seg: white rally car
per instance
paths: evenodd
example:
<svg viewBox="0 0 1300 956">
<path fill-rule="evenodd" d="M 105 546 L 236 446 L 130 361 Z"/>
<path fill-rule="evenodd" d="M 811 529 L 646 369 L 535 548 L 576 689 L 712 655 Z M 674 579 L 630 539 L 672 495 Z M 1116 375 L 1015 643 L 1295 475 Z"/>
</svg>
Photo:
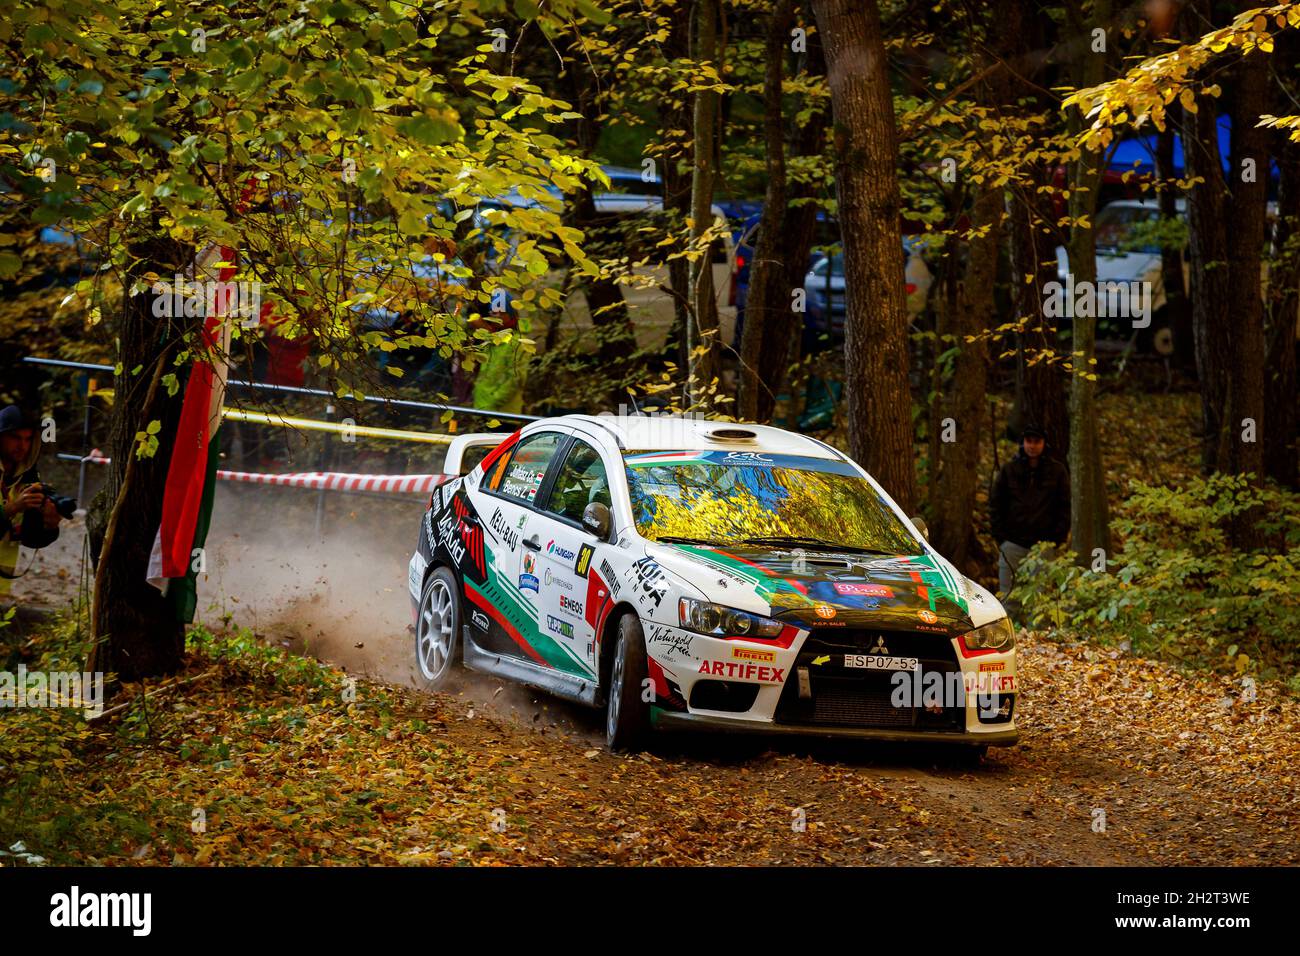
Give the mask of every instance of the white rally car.
<svg viewBox="0 0 1300 956">
<path fill-rule="evenodd" d="M 770 427 L 672 418 L 569 415 L 534 422 L 509 437 L 475 436 L 456 440 L 456 459 L 474 443 L 495 445 L 479 463 L 433 492 L 408 569 L 418 669 L 428 687 L 439 687 L 458 658 L 467 666 L 607 710 L 607 739 L 612 748 L 635 747 L 650 729 L 697 729 L 960 743 L 976 749 L 1015 743 L 1016 660 L 1014 631 L 1000 602 L 936 553 L 888 495 L 856 463 L 823 442 Z"/>
</svg>

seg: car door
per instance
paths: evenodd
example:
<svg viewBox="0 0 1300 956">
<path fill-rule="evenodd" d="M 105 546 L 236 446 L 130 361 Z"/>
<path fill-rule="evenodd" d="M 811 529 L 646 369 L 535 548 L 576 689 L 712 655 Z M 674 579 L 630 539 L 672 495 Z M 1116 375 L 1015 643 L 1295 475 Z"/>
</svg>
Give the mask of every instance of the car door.
<svg viewBox="0 0 1300 956">
<path fill-rule="evenodd" d="M 548 485 L 537 516 L 536 536 L 531 543 L 537 547 L 537 562 L 541 572 L 539 621 L 548 636 L 570 655 L 573 665 L 565 669 L 582 676 L 596 676 L 598 651 L 595 630 L 604 592 L 594 593 L 591 585 L 597 580 L 590 576 L 596 549 L 601 542 L 582 525 L 582 516 L 588 505 L 595 502 L 612 507 L 607 466 L 598 448 L 576 435 L 566 449 L 562 463 L 552 470 L 553 476 Z"/>
<path fill-rule="evenodd" d="M 476 504 L 487 545 L 483 585 L 465 579 L 466 614 L 472 639 L 482 650 L 530 661 L 541 666 L 554 666 L 568 658 L 563 652 L 538 646 L 541 571 L 537 566 L 537 550 L 524 544 L 538 537 L 535 503 L 569 438 L 567 432 L 548 429 L 523 436 L 510 453 L 494 463 L 479 487 Z"/>
</svg>

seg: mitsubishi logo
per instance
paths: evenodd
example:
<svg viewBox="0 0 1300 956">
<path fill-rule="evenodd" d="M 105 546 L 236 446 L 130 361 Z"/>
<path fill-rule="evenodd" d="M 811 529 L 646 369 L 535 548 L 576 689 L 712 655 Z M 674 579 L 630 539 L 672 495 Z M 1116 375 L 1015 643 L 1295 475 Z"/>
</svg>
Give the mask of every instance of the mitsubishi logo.
<svg viewBox="0 0 1300 956">
<path fill-rule="evenodd" d="M 870 653 L 879 654 L 888 654 L 889 652 L 885 644 L 883 636 L 878 636 L 876 643 L 869 651 Z"/>
</svg>

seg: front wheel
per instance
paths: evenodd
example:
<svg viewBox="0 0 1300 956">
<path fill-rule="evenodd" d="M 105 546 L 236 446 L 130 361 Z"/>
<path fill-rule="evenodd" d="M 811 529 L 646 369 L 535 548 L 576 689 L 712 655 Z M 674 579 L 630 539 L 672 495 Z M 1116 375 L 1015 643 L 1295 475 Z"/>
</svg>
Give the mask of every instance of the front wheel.
<svg viewBox="0 0 1300 956">
<path fill-rule="evenodd" d="M 453 572 L 445 567 L 438 567 L 427 579 L 421 594 L 416 626 L 415 644 L 417 671 L 421 682 L 426 689 L 434 690 L 444 686 L 458 653 L 461 619 L 458 583 Z"/>
<path fill-rule="evenodd" d="M 611 670 L 607 704 L 606 727 L 607 745 L 612 750 L 637 750 L 642 744 L 649 729 L 649 704 L 644 693 L 648 679 L 644 634 L 638 617 L 634 614 L 625 614 L 620 620 Z"/>
</svg>

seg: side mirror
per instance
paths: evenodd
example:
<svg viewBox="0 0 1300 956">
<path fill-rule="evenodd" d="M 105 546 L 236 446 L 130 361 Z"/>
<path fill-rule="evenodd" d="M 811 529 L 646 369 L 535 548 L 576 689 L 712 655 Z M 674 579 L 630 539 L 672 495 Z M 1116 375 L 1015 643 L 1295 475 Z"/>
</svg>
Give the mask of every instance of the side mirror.
<svg viewBox="0 0 1300 956">
<path fill-rule="evenodd" d="M 583 511 L 582 524 L 585 529 L 602 541 L 608 540 L 611 524 L 611 515 L 608 506 L 599 502 L 590 502 Z"/>
<path fill-rule="evenodd" d="M 923 537 L 928 541 L 929 535 L 928 526 L 923 518 L 919 516 L 913 516 L 910 520 L 915 527 Z"/>
</svg>

